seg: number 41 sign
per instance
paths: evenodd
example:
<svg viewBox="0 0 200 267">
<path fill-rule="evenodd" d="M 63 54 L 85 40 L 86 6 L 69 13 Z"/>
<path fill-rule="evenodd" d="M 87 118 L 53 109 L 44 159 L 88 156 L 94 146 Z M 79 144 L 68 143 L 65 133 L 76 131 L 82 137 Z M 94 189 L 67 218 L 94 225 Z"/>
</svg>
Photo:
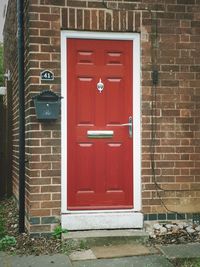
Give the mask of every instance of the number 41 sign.
<svg viewBox="0 0 200 267">
<path fill-rule="evenodd" d="M 54 79 L 54 73 L 48 70 L 45 70 L 41 72 L 40 75 L 42 81 L 53 81 Z"/>
</svg>

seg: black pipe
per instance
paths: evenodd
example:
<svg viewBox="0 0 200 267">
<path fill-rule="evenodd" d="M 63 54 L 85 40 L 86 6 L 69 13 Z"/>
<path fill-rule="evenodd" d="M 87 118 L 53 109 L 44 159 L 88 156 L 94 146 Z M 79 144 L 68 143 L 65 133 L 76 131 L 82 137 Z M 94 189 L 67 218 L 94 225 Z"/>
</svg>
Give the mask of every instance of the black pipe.
<svg viewBox="0 0 200 267">
<path fill-rule="evenodd" d="M 23 8 L 24 10 L 23 0 L 17 0 L 17 6 L 18 28 L 18 75 L 19 97 L 19 233 L 23 233 L 25 230 L 25 98 L 24 93 L 25 89 L 24 78 L 24 27 L 24 19 Z"/>
</svg>

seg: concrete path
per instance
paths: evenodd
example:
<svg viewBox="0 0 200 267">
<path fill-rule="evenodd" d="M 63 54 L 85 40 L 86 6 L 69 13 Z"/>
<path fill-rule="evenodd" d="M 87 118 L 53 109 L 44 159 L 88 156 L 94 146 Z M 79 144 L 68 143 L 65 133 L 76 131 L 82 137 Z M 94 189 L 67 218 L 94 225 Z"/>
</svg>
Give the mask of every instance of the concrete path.
<svg viewBox="0 0 200 267">
<path fill-rule="evenodd" d="M 107 259 L 91 260 L 75 262 L 73 264 L 74 267 L 162 267 L 173 267 L 173 266 L 165 257 L 158 255 L 151 255 L 147 256 L 142 256 L 128 257 L 111 259 Z"/>
<path fill-rule="evenodd" d="M 158 246 L 158 248 L 163 255 L 167 258 L 169 259 L 180 258 L 180 259 L 187 258 L 200 258 L 200 244 L 198 243 L 193 243 L 189 244 L 172 245 L 164 246 Z"/>
<path fill-rule="evenodd" d="M 94 248 L 94 251 L 90 250 L 91 251 L 86 250 L 84 256 L 84 251 L 81 252 L 81 257 L 79 258 L 75 255 L 71 258 L 71 262 L 67 255 L 63 255 L 59 254 L 51 256 L 27 256 L 9 255 L 3 252 L 0 252 L 0 267 L 162 267 L 173 267 L 173 265 L 170 261 L 170 259 L 196 258 L 200 258 L 200 243 L 194 243 L 192 244 L 173 245 L 163 246 L 158 246 L 160 253 L 152 255 L 152 251 L 148 246 L 146 251 L 140 244 L 141 255 L 137 250 L 138 254 L 137 256 L 131 256 L 125 257 L 121 255 L 122 251 L 118 254 L 116 251 L 116 246 L 110 250 L 110 253 L 105 253 L 105 247 L 103 247 L 101 252 L 99 247 L 97 252 Z M 127 255 L 132 252 L 130 248 L 126 247 L 127 251 Z M 149 251 L 148 256 L 143 254 Z M 102 254 L 104 251 L 104 260 Z"/>
<path fill-rule="evenodd" d="M 19 255 L 12 256 L 5 253 L 1 253 L 0 251 L 0 267 L 72 267 L 72 265 L 67 256 L 65 255 L 58 254 L 56 255 L 50 256 L 44 255 L 46 256 L 17 256 Z"/>
</svg>

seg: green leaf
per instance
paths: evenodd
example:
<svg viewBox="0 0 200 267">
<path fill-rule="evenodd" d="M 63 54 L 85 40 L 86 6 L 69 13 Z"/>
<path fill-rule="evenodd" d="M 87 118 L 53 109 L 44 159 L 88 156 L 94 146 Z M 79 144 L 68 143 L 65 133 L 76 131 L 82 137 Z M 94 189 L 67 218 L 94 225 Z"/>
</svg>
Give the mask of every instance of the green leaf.
<svg viewBox="0 0 200 267">
<path fill-rule="evenodd" d="M 67 229 L 63 229 L 59 224 L 54 230 L 53 235 L 55 238 L 61 238 L 61 234 L 63 233 L 67 233 L 68 232 Z"/>
<path fill-rule="evenodd" d="M 16 241 L 15 237 L 11 236 L 6 236 L 1 239 L 0 240 L 0 251 L 3 250 L 8 249 L 6 248 L 14 246 L 16 245 Z"/>
</svg>

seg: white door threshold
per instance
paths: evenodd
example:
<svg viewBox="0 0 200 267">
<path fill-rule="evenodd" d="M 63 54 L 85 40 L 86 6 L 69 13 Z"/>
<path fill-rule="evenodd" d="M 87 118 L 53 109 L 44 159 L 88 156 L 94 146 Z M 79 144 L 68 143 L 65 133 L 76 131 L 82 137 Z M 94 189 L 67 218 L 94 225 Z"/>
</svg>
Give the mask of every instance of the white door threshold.
<svg viewBox="0 0 200 267">
<path fill-rule="evenodd" d="M 139 212 L 112 212 L 108 213 L 108 212 L 97 213 L 93 212 L 95 213 L 72 213 L 62 214 L 61 216 L 62 228 L 64 228 L 68 230 L 86 230 L 109 229 L 121 229 L 136 228 L 140 229 L 143 228 L 143 214 Z"/>
</svg>

